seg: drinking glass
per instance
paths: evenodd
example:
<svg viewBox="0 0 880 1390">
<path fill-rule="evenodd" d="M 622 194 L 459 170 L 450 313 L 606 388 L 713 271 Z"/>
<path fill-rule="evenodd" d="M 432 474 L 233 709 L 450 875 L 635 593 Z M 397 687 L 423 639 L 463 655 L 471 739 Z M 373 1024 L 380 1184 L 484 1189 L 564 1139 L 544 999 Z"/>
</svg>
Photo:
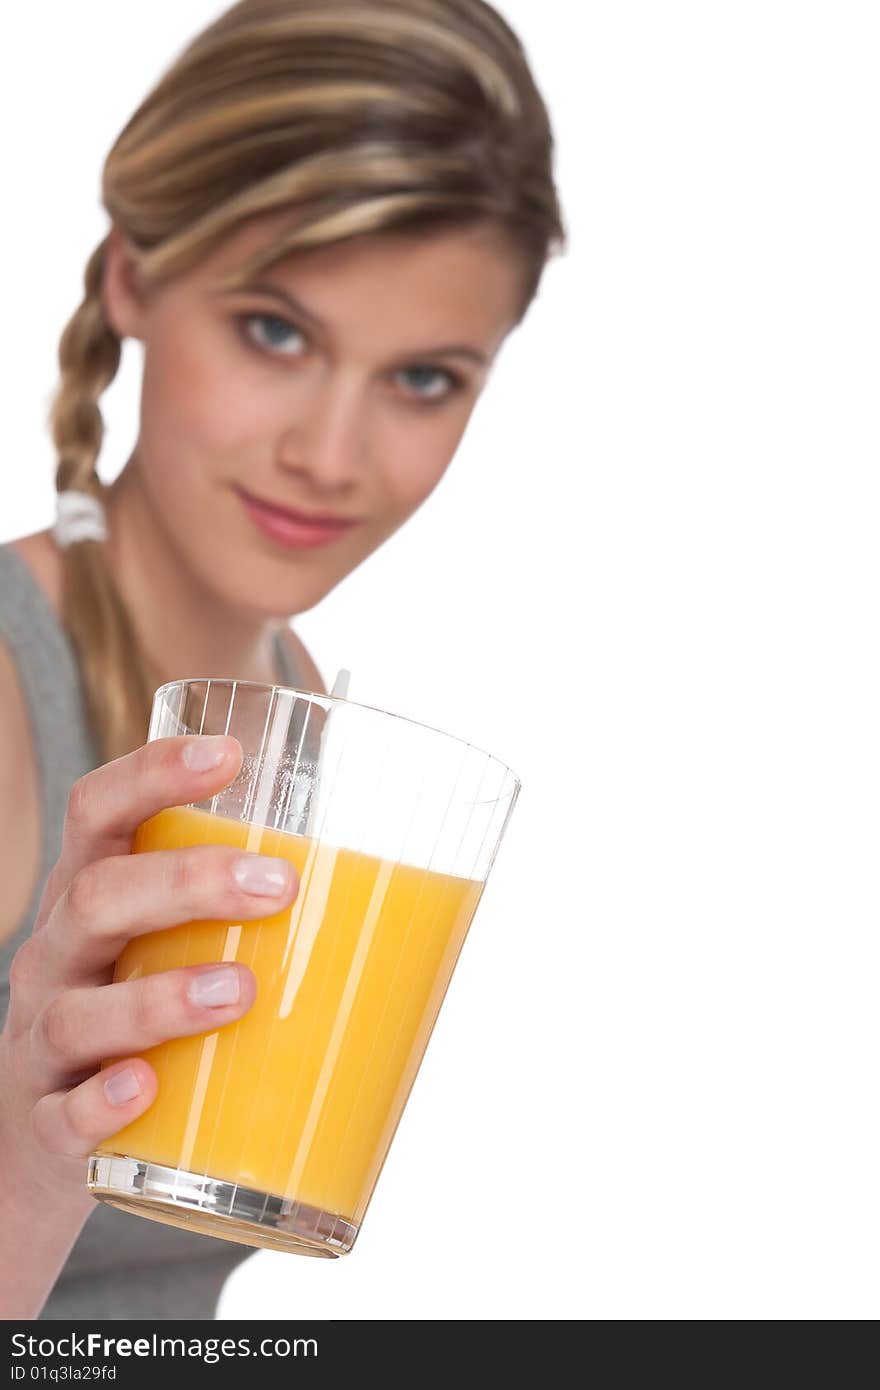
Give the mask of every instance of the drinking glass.
<svg viewBox="0 0 880 1390">
<path fill-rule="evenodd" d="M 115 981 L 209 961 L 243 961 L 257 976 L 256 1002 L 244 1017 L 210 1033 L 175 1039 L 144 1052 L 159 1077 L 158 1096 L 147 1112 L 103 1143 L 89 1161 L 88 1186 L 96 1198 L 143 1216 L 245 1244 L 321 1256 L 340 1256 L 352 1249 L 521 786 L 501 760 L 461 739 L 402 716 L 337 697 L 244 681 L 192 679 L 166 683 L 154 695 L 148 740 L 178 735 L 234 734 L 244 748 L 241 768 L 233 782 L 207 801 L 162 810 L 138 827 L 132 853 L 213 843 L 290 859 L 301 879 L 293 905 L 254 921 L 196 920 L 130 940 L 116 964 Z"/>
</svg>

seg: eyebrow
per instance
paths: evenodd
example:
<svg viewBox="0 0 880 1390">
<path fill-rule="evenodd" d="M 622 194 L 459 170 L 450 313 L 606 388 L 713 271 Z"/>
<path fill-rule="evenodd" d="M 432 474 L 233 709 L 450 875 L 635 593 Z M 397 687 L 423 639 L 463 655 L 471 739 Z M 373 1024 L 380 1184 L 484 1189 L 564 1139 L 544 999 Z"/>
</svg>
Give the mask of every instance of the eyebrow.
<svg viewBox="0 0 880 1390">
<path fill-rule="evenodd" d="M 289 292 L 268 282 L 256 282 L 228 288 L 221 288 L 215 292 L 222 297 L 233 295 L 261 294 L 277 300 L 290 309 L 293 314 L 319 330 L 323 330 L 327 327 L 318 317 Z M 480 365 L 487 365 L 489 360 L 486 354 L 469 345 L 447 345 L 437 347 L 412 349 L 400 355 L 406 359 L 455 356 L 468 359 Z"/>
</svg>

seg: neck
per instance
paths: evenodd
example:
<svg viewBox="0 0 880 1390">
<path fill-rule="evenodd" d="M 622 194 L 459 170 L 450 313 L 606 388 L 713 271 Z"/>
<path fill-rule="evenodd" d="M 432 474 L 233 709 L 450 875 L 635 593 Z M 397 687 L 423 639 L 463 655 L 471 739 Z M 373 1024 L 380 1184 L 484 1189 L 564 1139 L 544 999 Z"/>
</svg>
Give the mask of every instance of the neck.
<svg viewBox="0 0 880 1390">
<path fill-rule="evenodd" d="M 188 566 L 184 557 L 170 545 L 139 483 L 136 469 L 129 465 L 105 493 L 109 535 L 106 544 L 106 560 L 116 584 L 128 608 L 142 644 L 154 668 L 158 684 L 185 677 L 228 678 L 272 683 L 280 679 L 274 641 L 284 625 L 276 619 L 265 620 L 223 604 Z"/>
</svg>

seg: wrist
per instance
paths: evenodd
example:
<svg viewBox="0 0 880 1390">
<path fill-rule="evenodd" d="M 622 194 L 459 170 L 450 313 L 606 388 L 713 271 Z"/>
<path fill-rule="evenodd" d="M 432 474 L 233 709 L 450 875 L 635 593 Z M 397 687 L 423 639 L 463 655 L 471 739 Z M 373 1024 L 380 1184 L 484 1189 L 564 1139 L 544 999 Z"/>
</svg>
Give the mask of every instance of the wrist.
<svg viewBox="0 0 880 1390">
<path fill-rule="evenodd" d="M 41 1155 L 30 1161 L 22 1146 L 0 1124 L 0 1169 L 3 1179 L 0 1189 L 0 1318 L 29 1320 L 37 1318 L 95 1204 L 85 1185 L 86 1160 L 82 1168 L 82 1189 L 68 1177 L 61 1181 L 53 1171 L 51 1155 L 45 1155 L 47 1166 L 43 1167 Z"/>
<path fill-rule="evenodd" d="M 9 1060 L 6 1036 L 0 1037 L 0 1170 L 3 1180 L 0 1190 L 0 1221 L 18 1224 L 20 1218 L 28 1220 L 36 1213 L 44 1212 L 61 1229 L 76 1234 L 93 1210 L 94 1200 L 86 1185 L 87 1159 L 78 1159 L 52 1154 L 38 1145 L 31 1131 L 29 1109 L 14 1083 L 15 1070 L 7 1065 Z M 5 1239 L 1 1225 L 0 1239 Z"/>
</svg>

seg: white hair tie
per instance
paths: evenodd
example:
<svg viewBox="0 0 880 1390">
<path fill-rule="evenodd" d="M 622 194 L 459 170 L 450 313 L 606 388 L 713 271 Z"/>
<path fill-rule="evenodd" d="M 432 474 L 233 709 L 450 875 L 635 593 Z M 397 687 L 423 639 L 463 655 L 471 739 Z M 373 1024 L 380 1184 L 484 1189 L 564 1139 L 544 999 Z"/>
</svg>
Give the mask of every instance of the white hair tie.
<svg viewBox="0 0 880 1390">
<path fill-rule="evenodd" d="M 107 537 L 106 513 L 103 503 L 91 494 L 75 490 L 67 490 L 58 494 L 56 523 L 52 531 L 60 547 L 65 548 L 81 540 L 105 541 Z"/>
</svg>

